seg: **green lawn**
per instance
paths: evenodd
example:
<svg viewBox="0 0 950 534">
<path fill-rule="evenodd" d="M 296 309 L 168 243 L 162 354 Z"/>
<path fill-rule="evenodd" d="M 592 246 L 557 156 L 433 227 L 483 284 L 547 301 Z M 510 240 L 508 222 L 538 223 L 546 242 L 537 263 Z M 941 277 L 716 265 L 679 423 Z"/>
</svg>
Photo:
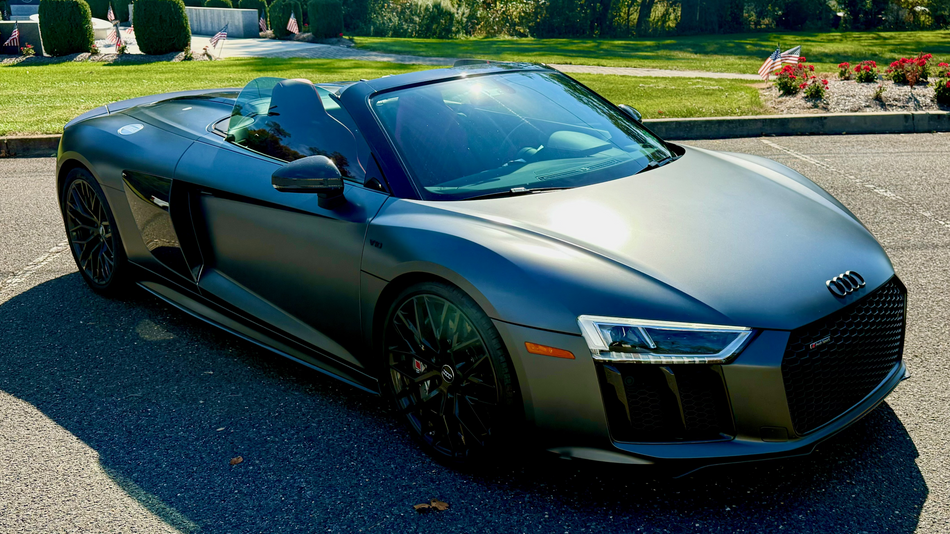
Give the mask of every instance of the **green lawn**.
<svg viewBox="0 0 950 534">
<path fill-rule="evenodd" d="M 478 39 L 444 40 L 356 37 L 359 48 L 384 52 L 427 56 L 477 58 L 513 61 L 526 61 L 559 64 L 640 67 L 754 74 L 769 54 L 781 43 L 782 51 L 801 44 L 803 55 L 821 71 L 833 72 L 841 61 L 857 62 L 868 58 L 885 65 L 902 56 L 914 55 L 922 51 L 943 57 L 950 56 L 950 31 L 925 32 L 861 32 L 849 33 L 829 32 L 763 33 L 618 40 L 576 39 Z"/>
<path fill-rule="evenodd" d="M 99 63 L 65 63 L 37 66 L 0 66 L 0 135 L 59 133 L 68 120 L 92 108 L 114 101 L 152 94 L 191 89 L 227 87 L 240 87 L 250 80 L 259 76 L 298 77 L 319 81 L 366 79 L 424 69 L 423 66 L 385 63 L 329 60 L 255 58 L 208 62 L 157 63 L 140 65 L 111 65 Z M 614 102 L 631 104 L 639 109 L 645 117 L 687 117 L 758 114 L 765 112 L 756 89 L 745 81 L 678 78 L 649 78 L 603 75 L 577 75 L 576 78 Z"/>
</svg>

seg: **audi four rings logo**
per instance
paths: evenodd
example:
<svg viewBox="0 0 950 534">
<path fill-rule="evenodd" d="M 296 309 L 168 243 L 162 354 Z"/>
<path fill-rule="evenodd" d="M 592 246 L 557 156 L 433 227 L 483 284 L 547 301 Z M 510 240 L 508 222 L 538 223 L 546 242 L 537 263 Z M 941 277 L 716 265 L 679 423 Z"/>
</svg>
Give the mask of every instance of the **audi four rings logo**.
<svg viewBox="0 0 950 534">
<path fill-rule="evenodd" d="M 852 293 L 865 286 L 865 281 L 861 275 L 853 271 L 847 271 L 825 282 L 828 288 L 836 297 L 844 297 Z"/>
</svg>

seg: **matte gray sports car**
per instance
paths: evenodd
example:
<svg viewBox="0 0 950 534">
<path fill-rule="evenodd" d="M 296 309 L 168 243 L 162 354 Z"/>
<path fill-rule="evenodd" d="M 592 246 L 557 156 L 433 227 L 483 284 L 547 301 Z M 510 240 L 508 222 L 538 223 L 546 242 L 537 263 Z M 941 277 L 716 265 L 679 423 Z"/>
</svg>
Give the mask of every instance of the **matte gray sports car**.
<svg viewBox="0 0 950 534">
<path fill-rule="evenodd" d="M 651 134 L 631 107 L 616 107 L 569 77 L 540 65 L 483 63 L 347 83 L 313 84 L 306 80 L 256 79 L 244 88 L 185 92 L 134 99 L 97 108 L 66 124 L 58 156 L 58 189 L 71 248 L 83 279 L 97 292 L 114 293 L 132 282 L 197 317 L 367 391 L 388 395 L 423 449 L 452 465 L 472 463 L 519 438 L 566 457 L 631 464 L 695 465 L 803 454 L 877 407 L 906 374 L 902 361 L 906 291 L 875 238 L 845 207 L 805 177 L 769 159 L 676 146 Z"/>
</svg>

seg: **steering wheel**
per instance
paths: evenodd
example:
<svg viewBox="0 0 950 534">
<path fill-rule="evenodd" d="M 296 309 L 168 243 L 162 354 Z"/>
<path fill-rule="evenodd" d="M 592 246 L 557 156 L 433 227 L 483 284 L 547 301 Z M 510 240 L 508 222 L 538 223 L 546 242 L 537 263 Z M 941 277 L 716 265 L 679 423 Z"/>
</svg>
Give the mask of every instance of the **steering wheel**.
<svg viewBox="0 0 950 534">
<path fill-rule="evenodd" d="M 512 136 L 523 126 L 527 125 L 533 127 L 540 134 L 541 132 L 528 121 L 522 118 L 518 124 L 513 128 L 509 132 L 497 148 L 502 149 L 507 145 L 513 149 L 519 149 L 511 141 Z"/>
</svg>

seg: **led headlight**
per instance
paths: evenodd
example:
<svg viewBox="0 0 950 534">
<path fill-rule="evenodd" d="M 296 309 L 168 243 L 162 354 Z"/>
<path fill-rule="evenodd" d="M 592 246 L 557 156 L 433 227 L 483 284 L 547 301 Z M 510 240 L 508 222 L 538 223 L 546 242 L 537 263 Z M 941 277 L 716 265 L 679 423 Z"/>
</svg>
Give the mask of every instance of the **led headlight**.
<svg viewBox="0 0 950 534">
<path fill-rule="evenodd" d="M 667 365 L 674 364 L 717 364 L 728 363 L 742 348 L 753 331 L 749 328 L 739 327 L 592 316 L 585 315 L 578 318 L 580 328 L 595 360 L 607 362 L 632 362 Z"/>
</svg>

